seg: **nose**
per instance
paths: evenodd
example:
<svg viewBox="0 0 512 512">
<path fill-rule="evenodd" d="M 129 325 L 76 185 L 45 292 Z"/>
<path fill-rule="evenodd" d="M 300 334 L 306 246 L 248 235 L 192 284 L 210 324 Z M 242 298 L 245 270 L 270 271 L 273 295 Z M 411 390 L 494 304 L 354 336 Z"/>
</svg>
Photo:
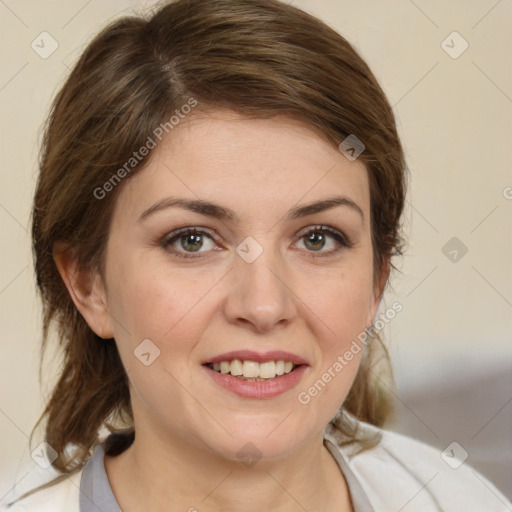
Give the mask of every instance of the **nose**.
<svg viewBox="0 0 512 512">
<path fill-rule="evenodd" d="M 290 323 L 296 314 L 296 304 L 289 276 L 285 269 L 285 265 L 277 255 L 271 254 L 271 250 L 266 250 L 253 262 L 249 263 L 238 257 L 234 263 L 235 267 L 230 274 L 230 278 L 224 311 L 229 322 L 250 328 L 256 332 L 263 333 L 269 332 L 277 328 L 282 328 Z"/>
</svg>

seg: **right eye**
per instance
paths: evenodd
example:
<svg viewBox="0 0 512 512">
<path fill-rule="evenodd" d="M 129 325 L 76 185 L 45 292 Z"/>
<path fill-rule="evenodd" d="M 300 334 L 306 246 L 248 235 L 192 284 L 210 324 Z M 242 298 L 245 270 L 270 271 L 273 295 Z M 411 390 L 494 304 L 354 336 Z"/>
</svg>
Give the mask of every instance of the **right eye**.
<svg viewBox="0 0 512 512">
<path fill-rule="evenodd" d="M 201 253 L 209 252 L 208 246 L 205 250 L 201 250 L 204 246 L 206 240 L 215 245 L 212 236 L 204 229 L 192 227 L 186 227 L 172 232 L 165 236 L 160 245 L 167 251 L 181 258 L 195 258 L 200 257 Z M 194 253 L 198 253 L 197 257 Z M 212 248 L 210 245 L 210 251 Z"/>
</svg>

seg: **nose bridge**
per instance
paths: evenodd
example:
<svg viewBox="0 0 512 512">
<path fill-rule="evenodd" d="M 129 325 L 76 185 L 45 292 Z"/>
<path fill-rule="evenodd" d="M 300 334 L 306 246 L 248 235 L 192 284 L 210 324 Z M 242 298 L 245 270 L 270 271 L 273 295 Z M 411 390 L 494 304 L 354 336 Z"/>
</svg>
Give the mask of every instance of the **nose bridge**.
<svg viewBox="0 0 512 512">
<path fill-rule="evenodd" d="M 294 304 L 293 295 L 287 283 L 287 275 L 285 262 L 281 258 L 277 249 L 272 249 L 270 242 L 264 247 L 252 239 L 241 243 L 237 250 L 237 255 L 231 277 L 232 283 L 227 297 L 226 314 L 231 322 L 249 322 L 259 331 L 268 330 L 281 323 L 285 323 L 291 319 L 294 313 Z"/>
</svg>

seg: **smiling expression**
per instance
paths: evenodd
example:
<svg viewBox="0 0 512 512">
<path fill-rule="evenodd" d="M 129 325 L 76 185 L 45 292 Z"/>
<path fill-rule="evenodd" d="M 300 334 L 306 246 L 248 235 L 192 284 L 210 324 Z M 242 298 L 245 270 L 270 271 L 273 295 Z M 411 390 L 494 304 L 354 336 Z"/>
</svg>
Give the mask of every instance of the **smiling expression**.
<svg viewBox="0 0 512 512">
<path fill-rule="evenodd" d="M 300 404 L 296 395 L 311 386 L 373 320 L 381 293 L 375 285 L 370 225 L 370 198 L 367 171 L 361 160 L 348 161 L 338 149 L 302 124 L 287 117 L 253 120 L 220 110 L 205 116 L 188 119 L 172 131 L 154 151 L 147 166 L 124 184 L 115 206 L 106 253 L 106 299 L 112 331 L 128 376 L 136 428 L 160 437 L 176 439 L 234 459 L 243 442 L 252 442 L 269 458 L 286 456 L 324 428 L 346 398 L 359 366 L 360 353 L 307 405 Z M 223 354 L 246 349 L 260 354 L 282 350 L 305 360 L 298 380 L 277 394 L 260 398 L 243 396 L 219 384 L 221 375 L 204 365 Z M 143 364 L 136 355 L 142 341 L 147 364 Z"/>
</svg>

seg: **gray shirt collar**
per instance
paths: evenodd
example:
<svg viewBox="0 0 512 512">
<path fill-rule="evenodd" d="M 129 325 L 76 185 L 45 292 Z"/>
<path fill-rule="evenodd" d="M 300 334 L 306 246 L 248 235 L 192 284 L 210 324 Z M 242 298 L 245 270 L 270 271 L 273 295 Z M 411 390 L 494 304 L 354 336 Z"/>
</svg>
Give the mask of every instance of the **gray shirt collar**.
<svg viewBox="0 0 512 512">
<path fill-rule="evenodd" d="M 105 450 L 103 445 L 98 445 L 95 450 L 92 457 L 88 461 L 85 466 L 82 473 L 80 485 L 79 512 L 122 512 L 110 486 L 106 472 L 104 462 Z"/>
<path fill-rule="evenodd" d="M 112 436 L 102 444 L 97 446 L 92 456 L 85 465 L 81 476 L 79 506 L 80 512 L 122 512 L 120 507 L 114 495 L 108 479 L 104 463 L 105 451 L 112 453 L 119 450 L 112 449 Z M 354 508 L 354 512 L 375 512 L 369 500 L 360 483 L 349 467 L 347 462 L 338 449 L 329 439 L 324 438 L 325 445 L 336 461 L 346 479 Z M 124 443 L 124 449 L 133 441 L 133 432 L 131 432 L 131 439 Z"/>
</svg>

